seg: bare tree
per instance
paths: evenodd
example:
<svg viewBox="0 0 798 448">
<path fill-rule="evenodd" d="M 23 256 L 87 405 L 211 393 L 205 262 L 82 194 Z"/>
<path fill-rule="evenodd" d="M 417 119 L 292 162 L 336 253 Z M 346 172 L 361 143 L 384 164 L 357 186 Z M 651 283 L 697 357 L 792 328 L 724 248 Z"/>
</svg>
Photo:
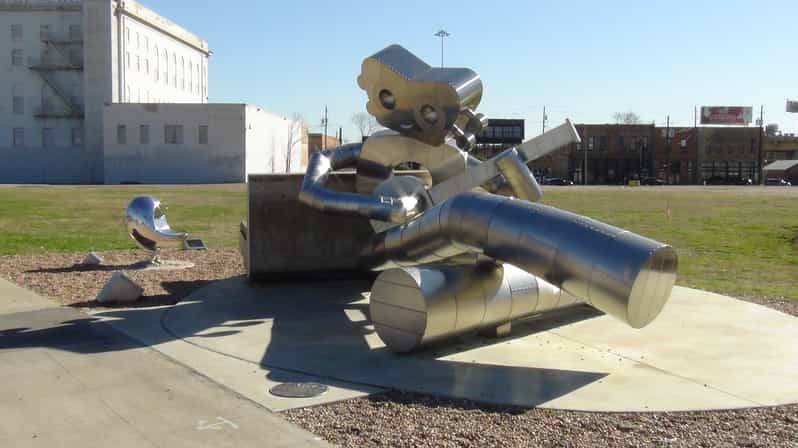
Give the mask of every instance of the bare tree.
<svg viewBox="0 0 798 448">
<path fill-rule="evenodd" d="M 352 123 L 357 127 L 361 134 L 362 139 L 371 134 L 374 130 L 376 130 L 379 126 L 375 118 L 371 115 L 367 113 L 363 112 L 359 112 L 353 114 L 351 118 Z"/>
<path fill-rule="evenodd" d="M 299 114 L 295 112 L 289 122 L 287 141 L 285 156 L 285 172 L 290 174 L 292 156 L 297 146 L 300 146 L 306 133 L 307 126 L 303 117 Z"/>
<path fill-rule="evenodd" d="M 617 112 L 613 114 L 613 118 L 616 124 L 639 124 L 642 122 L 639 116 L 635 113 L 631 111 L 625 112 Z"/>
</svg>

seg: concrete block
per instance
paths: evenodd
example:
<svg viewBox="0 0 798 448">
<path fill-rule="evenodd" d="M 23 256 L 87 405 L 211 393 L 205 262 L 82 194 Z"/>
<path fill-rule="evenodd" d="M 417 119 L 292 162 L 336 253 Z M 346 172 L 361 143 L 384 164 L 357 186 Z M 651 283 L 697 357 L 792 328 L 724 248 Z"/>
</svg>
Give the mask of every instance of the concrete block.
<svg viewBox="0 0 798 448">
<path fill-rule="evenodd" d="M 249 263 L 248 275 L 251 279 L 322 278 L 333 278 L 362 276 L 368 272 L 359 268 L 359 258 L 362 248 L 369 243 L 374 233 L 366 218 L 324 214 L 299 202 L 297 198 L 304 175 L 300 174 L 249 175 L 248 251 Z M 355 192 L 355 172 L 343 172 L 330 174 L 327 185 L 336 191 Z"/>
<path fill-rule="evenodd" d="M 90 251 L 86 256 L 82 262 L 82 265 L 87 266 L 94 266 L 103 264 L 103 259 L 100 255 L 93 251 Z"/>
<path fill-rule="evenodd" d="M 97 296 L 96 301 L 101 303 L 110 302 L 133 302 L 139 299 L 143 292 L 143 288 L 134 282 L 122 272 L 115 272 Z"/>
</svg>

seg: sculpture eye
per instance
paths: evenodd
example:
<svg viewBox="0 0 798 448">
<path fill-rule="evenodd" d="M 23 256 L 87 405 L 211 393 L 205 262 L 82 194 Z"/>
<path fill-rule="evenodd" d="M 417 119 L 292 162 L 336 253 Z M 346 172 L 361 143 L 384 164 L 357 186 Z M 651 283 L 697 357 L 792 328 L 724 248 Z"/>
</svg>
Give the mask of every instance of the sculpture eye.
<svg viewBox="0 0 798 448">
<path fill-rule="evenodd" d="M 435 108 L 428 104 L 422 106 L 420 111 L 422 119 L 428 124 L 433 125 L 437 122 L 438 118 Z"/>
<path fill-rule="evenodd" d="M 390 110 L 395 108 L 396 101 L 395 97 L 391 91 L 386 89 L 384 89 L 379 92 L 379 98 L 381 103 L 383 107 Z"/>
</svg>

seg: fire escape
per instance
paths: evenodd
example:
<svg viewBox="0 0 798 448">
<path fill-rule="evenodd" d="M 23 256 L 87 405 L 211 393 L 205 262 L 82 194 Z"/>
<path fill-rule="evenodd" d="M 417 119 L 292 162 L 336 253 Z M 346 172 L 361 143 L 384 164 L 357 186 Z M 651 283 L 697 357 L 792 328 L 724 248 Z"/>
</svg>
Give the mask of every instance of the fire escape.
<svg viewBox="0 0 798 448">
<path fill-rule="evenodd" d="M 51 89 L 62 103 L 64 107 L 58 107 L 43 96 L 41 107 L 35 111 L 34 116 L 38 118 L 83 118 L 84 114 L 81 97 L 70 95 L 69 91 L 59 80 L 58 73 L 74 73 L 80 75 L 83 70 L 83 63 L 81 51 L 83 42 L 81 36 L 72 36 L 59 38 L 52 35 L 48 32 L 41 35 L 41 40 L 44 45 L 44 49 L 40 60 L 29 59 L 29 69 L 39 75 L 47 86 Z"/>
</svg>

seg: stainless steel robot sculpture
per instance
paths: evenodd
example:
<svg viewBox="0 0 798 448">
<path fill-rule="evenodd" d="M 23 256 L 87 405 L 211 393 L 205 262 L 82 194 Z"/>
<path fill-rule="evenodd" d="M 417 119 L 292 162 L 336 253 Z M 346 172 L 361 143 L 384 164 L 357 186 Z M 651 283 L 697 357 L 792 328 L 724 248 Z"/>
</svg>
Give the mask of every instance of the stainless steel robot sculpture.
<svg viewBox="0 0 798 448">
<path fill-rule="evenodd" d="M 152 252 L 150 264 L 155 265 L 161 265 L 160 250 L 163 246 L 174 245 L 182 245 L 188 235 L 187 233 L 173 231 L 166 220 L 165 208 L 159 200 L 151 196 L 138 196 L 131 200 L 125 211 L 125 220 L 129 236 L 141 247 Z"/>
<path fill-rule="evenodd" d="M 362 144 L 351 144 L 312 154 L 299 197 L 302 202 L 325 213 L 360 215 L 370 218 L 376 235 L 364 247 L 360 261 L 365 268 L 381 270 L 370 295 L 370 315 L 379 336 L 392 351 L 407 352 L 426 344 L 475 330 L 499 335 L 509 333 L 512 320 L 579 303 L 588 304 L 639 329 L 648 324 L 658 315 L 670 295 L 676 277 L 677 255 L 670 246 L 601 222 L 537 203 L 543 192 L 526 165 L 531 160 L 580 139 L 570 121 L 483 163 L 467 154 L 487 120 L 475 111 L 482 97 L 482 83 L 477 73 L 465 68 L 432 68 L 400 45 L 392 45 L 365 59 L 357 83 L 368 95 L 367 111 L 389 130 L 375 133 Z M 357 193 L 336 192 L 324 184 L 330 172 L 344 168 L 357 168 Z M 412 161 L 429 171 L 430 182 L 414 176 L 394 176 L 395 166 Z"/>
</svg>

